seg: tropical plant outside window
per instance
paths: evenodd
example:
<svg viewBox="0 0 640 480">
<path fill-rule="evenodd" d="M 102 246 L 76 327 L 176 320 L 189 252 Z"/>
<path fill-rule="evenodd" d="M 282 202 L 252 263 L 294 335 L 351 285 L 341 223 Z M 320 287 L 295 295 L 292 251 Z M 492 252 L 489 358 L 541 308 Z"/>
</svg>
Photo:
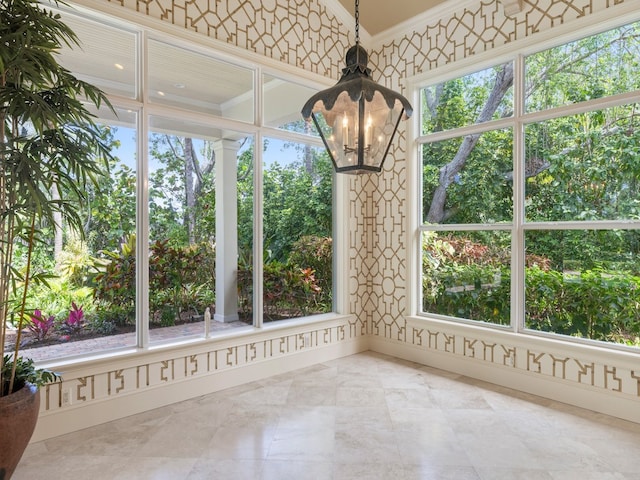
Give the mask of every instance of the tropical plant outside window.
<svg viewBox="0 0 640 480">
<path fill-rule="evenodd" d="M 640 164 L 640 118 L 636 101 L 640 82 L 637 72 L 640 49 L 640 24 L 636 23 L 524 57 L 524 87 L 521 98 L 514 98 L 514 62 L 422 89 L 422 271 L 422 312 L 459 320 L 502 325 L 531 332 L 542 332 L 629 346 L 640 347 L 640 270 L 637 259 L 640 248 Z M 525 301 L 521 304 L 511 297 L 511 283 L 524 277 L 524 284 L 515 284 Z M 518 121 L 525 125 L 523 131 L 515 127 Z M 516 106 L 524 106 L 518 119 Z M 516 275 L 514 269 L 522 269 L 525 275 Z M 465 126 L 464 134 L 455 130 Z M 521 151 L 512 145 L 524 145 Z"/>
<path fill-rule="evenodd" d="M 170 45 L 151 38 L 146 42 L 148 101 L 144 101 L 136 75 L 136 44 L 141 33 L 130 26 L 112 25 L 64 11 L 63 19 L 76 31 L 84 49 L 60 51 L 61 62 L 108 92 L 116 113 L 96 111 L 97 122 L 113 156 L 108 172 L 88 195 L 87 211 L 78 212 L 83 220 L 85 239 L 69 236 L 66 227 L 40 226 L 51 231 L 50 242 L 40 245 L 36 254 L 38 270 L 50 277 L 49 288 L 37 288 L 28 302 L 33 316 L 25 337 L 24 355 L 42 361 L 73 355 L 83 355 L 116 348 L 141 346 L 183 338 L 211 335 L 214 330 L 248 326 L 333 311 L 332 168 L 318 141 L 300 119 L 299 109 L 312 90 L 266 74 L 256 86 L 252 67 L 230 64 L 185 46 Z M 263 88 L 265 133 L 257 145 L 255 132 L 256 88 Z M 262 259 L 263 277 L 255 281 L 255 258 Z M 261 216 L 262 234 L 256 239 L 256 214 Z M 168 56 L 181 64 L 168 69 Z M 262 302 L 255 302 L 256 287 L 262 295 Z M 255 184 L 261 184 L 261 197 L 255 195 Z"/>
</svg>

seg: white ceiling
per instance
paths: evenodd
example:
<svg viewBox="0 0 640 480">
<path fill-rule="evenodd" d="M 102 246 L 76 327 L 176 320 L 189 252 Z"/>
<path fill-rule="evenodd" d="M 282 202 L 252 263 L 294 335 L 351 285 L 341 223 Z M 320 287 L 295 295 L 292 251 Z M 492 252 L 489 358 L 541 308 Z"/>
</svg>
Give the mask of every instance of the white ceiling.
<svg viewBox="0 0 640 480">
<path fill-rule="evenodd" d="M 231 65 L 176 46 L 164 44 L 158 40 L 148 39 L 149 59 L 147 90 L 150 102 L 181 107 L 247 122 L 253 122 L 253 74 L 251 70 Z M 80 77 L 108 93 L 130 98 L 136 97 L 135 78 L 136 37 L 134 33 L 121 30 L 101 22 L 81 21 L 72 13 L 64 11 L 63 19 L 80 38 L 82 49 L 62 49 L 59 53 L 62 64 Z M 462 0 L 360 0 L 360 26 L 372 37 L 446 2 L 458 2 Z M 278 100 L 280 107 L 287 103 L 291 104 L 291 118 L 299 118 L 299 108 L 315 90 L 300 91 L 291 84 L 272 77 L 265 79 L 265 102 Z M 355 0 L 323 0 L 337 10 L 343 22 L 353 21 Z M 276 126 L 292 119 L 286 118 L 264 118 L 268 124 Z M 124 116 L 122 122 L 135 122 L 135 116 Z"/>
<path fill-rule="evenodd" d="M 359 3 L 359 24 L 363 28 L 372 36 L 393 27 L 445 2 L 454 0 L 361 0 Z M 353 16 L 355 11 L 355 0 L 339 0 L 340 4 Z"/>
</svg>

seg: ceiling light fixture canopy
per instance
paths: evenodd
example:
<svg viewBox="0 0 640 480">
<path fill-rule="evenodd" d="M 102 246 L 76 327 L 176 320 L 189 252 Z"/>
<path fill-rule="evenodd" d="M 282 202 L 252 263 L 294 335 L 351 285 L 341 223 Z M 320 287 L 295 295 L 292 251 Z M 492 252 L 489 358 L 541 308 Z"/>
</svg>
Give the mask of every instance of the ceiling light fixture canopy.
<svg viewBox="0 0 640 480">
<path fill-rule="evenodd" d="M 381 171 L 383 164 L 401 120 L 406 120 L 411 116 L 413 109 L 405 97 L 371 80 L 371 71 L 368 67 L 368 53 L 359 43 L 359 1 L 355 0 L 355 31 L 356 43 L 347 52 L 345 58 L 346 67 L 342 71 L 342 76 L 335 86 L 313 95 L 302 108 L 302 115 L 305 120 L 313 119 L 315 125 L 333 162 L 336 172 L 357 174 Z"/>
</svg>

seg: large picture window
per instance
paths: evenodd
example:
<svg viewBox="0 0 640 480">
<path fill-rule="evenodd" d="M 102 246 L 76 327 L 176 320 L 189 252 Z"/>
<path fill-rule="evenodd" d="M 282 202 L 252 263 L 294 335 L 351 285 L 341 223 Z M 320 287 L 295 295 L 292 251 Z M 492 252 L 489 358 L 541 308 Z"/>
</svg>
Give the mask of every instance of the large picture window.
<svg viewBox="0 0 640 480">
<path fill-rule="evenodd" d="M 87 196 L 86 208 L 80 213 L 85 235 L 73 236 L 66 226 L 41 225 L 51 232 L 50 242 L 38 246 L 36 267 L 50 278 L 50 288 L 35 289 L 28 303 L 32 320 L 24 332 L 23 354 L 37 361 L 152 346 L 260 327 L 265 323 L 329 313 L 334 310 L 333 171 L 318 136 L 304 126 L 299 108 L 314 90 L 277 71 L 262 72 L 262 66 L 234 58 L 119 21 L 93 20 L 90 13 L 61 9 L 61 15 L 78 36 L 83 48 L 61 48 L 60 60 L 69 70 L 104 90 L 112 104 L 94 112 L 97 125 L 114 158 Z"/>
<path fill-rule="evenodd" d="M 424 315 L 509 329 L 518 332 L 542 334 L 636 348 L 640 347 L 640 270 L 637 259 L 640 252 L 640 163 L 640 124 L 637 101 L 640 85 L 636 72 L 640 50 L 640 26 L 639 22 L 519 58 L 470 74 L 421 89 L 420 159 L 421 163 L 421 298 L 419 310 Z"/>
</svg>

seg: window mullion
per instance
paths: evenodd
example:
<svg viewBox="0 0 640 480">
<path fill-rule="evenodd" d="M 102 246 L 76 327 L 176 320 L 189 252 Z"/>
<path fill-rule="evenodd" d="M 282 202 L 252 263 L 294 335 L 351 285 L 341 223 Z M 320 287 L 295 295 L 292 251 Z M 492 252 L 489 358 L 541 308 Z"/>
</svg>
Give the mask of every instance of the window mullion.
<svg viewBox="0 0 640 480">
<path fill-rule="evenodd" d="M 148 177 L 149 173 L 148 162 L 148 127 L 149 123 L 144 106 L 147 102 L 145 85 L 147 80 L 148 65 L 146 53 L 147 34 L 143 32 L 138 36 L 137 48 L 138 60 L 137 64 L 138 94 L 144 105 L 138 116 L 137 153 L 137 179 L 138 183 L 137 210 L 136 263 L 137 267 L 136 304 L 136 325 L 137 347 L 142 348 L 147 348 L 149 344 L 149 257 L 142 252 L 148 252 L 149 238 L 149 186 Z"/>
<path fill-rule="evenodd" d="M 255 137 L 254 162 L 254 194 L 253 199 L 254 203 L 253 244 L 253 301 L 253 313 L 254 311 L 253 325 L 258 328 L 263 327 L 263 293 L 263 263 L 264 257 L 263 252 L 263 168 L 263 149 L 257 147 L 263 145 L 263 136 L 261 132 L 257 132 Z"/>
<path fill-rule="evenodd" d="M 513 212 L 511 262 L 511 327 L 515 333 L 519 331 L 524 327 L 525 300 L 524 278 L 525 254 L 523 225 L 524 221 L 524 203 L 525 199 L 524 187 L 525 143 L 523 116 L 525 109 L 525 63 L 523 55 L 518 55 L 514 61 L 514 116 L 515 124 L 513 130 L 513 170 L 514 174 L 513 181 Z"/>
</svg>

